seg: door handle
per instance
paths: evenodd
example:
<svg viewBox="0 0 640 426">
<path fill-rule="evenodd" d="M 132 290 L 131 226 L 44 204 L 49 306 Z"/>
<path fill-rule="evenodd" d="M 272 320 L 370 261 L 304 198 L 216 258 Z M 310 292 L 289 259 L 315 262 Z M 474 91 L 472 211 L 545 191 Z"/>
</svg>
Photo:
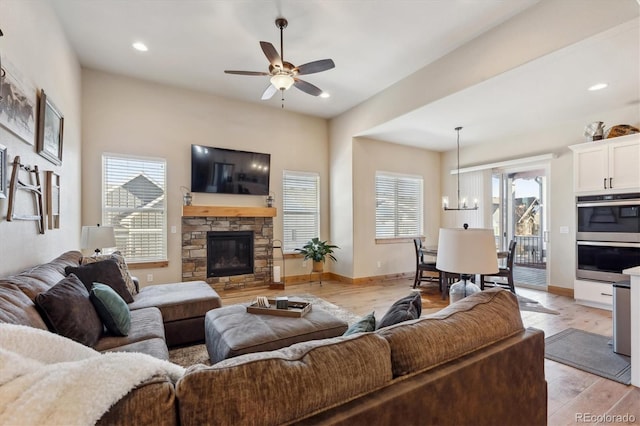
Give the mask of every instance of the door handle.
<svg viewBox="0 0 640 426">
<path fill-rule="evenodd" d="M 612 177 L 610 177 L 609 180 L 609 188 L 611 189 L 613 188 L 612 183 Z"/>
<path fill-rule="evenodd" d="M 613 295 L 611 294 L 601 292 L 600 294 L 604 296 L 608 296 L 613 297 Z"/>
<path fill-rule="evenodd" d="M 604 189 L 607 189 L 607 178 L 605 178 L 604 177 L 603 182 Z"/>
</svg>

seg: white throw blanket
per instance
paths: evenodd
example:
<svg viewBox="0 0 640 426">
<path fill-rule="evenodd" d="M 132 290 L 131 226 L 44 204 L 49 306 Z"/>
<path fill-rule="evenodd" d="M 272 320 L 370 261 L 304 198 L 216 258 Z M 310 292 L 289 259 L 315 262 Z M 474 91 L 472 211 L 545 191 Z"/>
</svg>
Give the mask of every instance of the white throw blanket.
<svg viewBox="0 0 640 426">
<path fill-rule="evenodd" d="M 137 385 L 155 375 L 165 374 L 174 382 L 184 374 L 184 368 L 142 353 L 107 353 L 103 354 L 66 338 L 47 331 L 19 325 L 0 324 L 0 425 L 93 425 L 118 401 Z"/>
</svg>

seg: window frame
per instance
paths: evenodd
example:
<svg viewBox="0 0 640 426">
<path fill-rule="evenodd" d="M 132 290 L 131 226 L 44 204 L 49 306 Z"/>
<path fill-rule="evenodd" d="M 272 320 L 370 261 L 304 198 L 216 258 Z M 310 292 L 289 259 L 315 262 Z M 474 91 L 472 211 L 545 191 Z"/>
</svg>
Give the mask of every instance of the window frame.
<svg viewBox="0 0 640 426">
<path fill-rule="evenodd" d="M 375 191 L 374 228 L 375 240 L 380 243 L 383 243 L 408 239 L 422 236 L 424 227 L 424 178 L 420 175 L 405 174 L 383 171 L 376 171 L 374 187 Z M 416 191 L 417 199 L 413 202 L 413 206 L 418 212 L 415 219 L 414 229 L 409 233 L 402 233 L 401 228 L 407 225 L 401 225 L 399 221 L 399 216 L 402 212 L 398 210 L 399 205 L 398 201 L 399 193 L 398 185 L 404 183 L 412 182 L 413 185 L 418 184 L 419 186 Z M 393 211 L 392 215 L 393 223 L 393 235 L 383 231 L 379 228 L 381 222 L 379 218 L 381 214 L 379 207 L 385 200 L 380 198 L 380 194 L 379 179 L 383 178 L 389 181 L 393 181 Z"/>
<path fill-rule="evenodd" d="M 320 186 L 321 182 L 320 174 L 317 172 L 290 170 L 283 170 L 282 179 L 282 208 L 283 250 L 285 254 L 297 253 L 294 248 L 301 248 L 310 239 L 314 237 L 320 237 L 321 229 L 321 213 L 320 206 L 321 190 Z M 309 238 L 299 242 L 300 244 L 293 247 L 293 243 L 287 243 L 287 239 L 286 236 L 288 231 L 287 226 L 287 215 L 295 214 L 287 210 L 287 191 L 285 188 L 287 181 L 287 177 L 292 178 L 295 176 L 302 178 L 313 178 L 315 181 L 316 196 L 315 211 L 314 213 L 306 213 L 308 215 L 314 215 L 316 222 L 316 235 L 310 236 Z M 306 214 L 298 212 L 298 214 L 302 215 Z"/>
<path fill-rule="evenodd" d="M 114 226 L 116 233 L 116 242 L 118 231 L 121 227 L 112 224 L 109 218 L 109 213 L 114 211 L 131 210 L 132 208 L 128 207 L 108 207 L 106 201 L 109 190 L 107 187 L 107 164 L 109 160 L 117 160 L 145 162 L 162 168 L 162 199 L 154 207 L 154 209 L 162 212 L 162 220 L 160 232 L 161 240 L 160 245 L 153 245 L 160 254 L 156 256 L 127 256 L 126 250 L 122 247 L 117 247 L 111 251 L 120 250 L 127 259 L 128 266 L 139 267 L 143 267 L 148 264 L 151 267 L 163 267 L 168 266 L 168 245 L 167 241 L 168 221 L 167 198 L 167 161 L 165 158 L 104 152 L 101 159 L 102 167 L 101 194 L 101 212 L 102 224 L 106 226 Z M 133 209 L 137 211 L 144 211 L 144 207 Z M 130 174 L 137 174 L 131 170 Z M 145 173 L 142 170 L 138 173 Z M 135 231 L 139 228 L 133 228 Z M 152 247 L 150 244 L 146 247 Z"/>
</svg>

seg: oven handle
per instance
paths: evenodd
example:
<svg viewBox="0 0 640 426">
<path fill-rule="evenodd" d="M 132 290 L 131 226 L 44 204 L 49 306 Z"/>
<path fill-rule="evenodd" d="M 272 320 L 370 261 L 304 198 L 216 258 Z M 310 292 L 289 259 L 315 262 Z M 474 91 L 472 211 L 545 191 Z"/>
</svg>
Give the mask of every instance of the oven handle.
<svg viewBox="0 0 640 426">
<path fill-rule="evenodd" d="M 587 246 L 608 247 L 617 247 L 636 248 L 640 248 L 640 243 L 624 242 L 605 242 L 583 241 L 577 241 L 577 245 Z"/>
<path fill-rule="evenodd" d="M 598 207 L 605 206 L 603 207 L 614 206 L 631 206 L 640 205 L 640 200 L 635 199 L 631 200 L 608 201 L 586 202 L 578 202 L 576 207 Z"/>
</svg>

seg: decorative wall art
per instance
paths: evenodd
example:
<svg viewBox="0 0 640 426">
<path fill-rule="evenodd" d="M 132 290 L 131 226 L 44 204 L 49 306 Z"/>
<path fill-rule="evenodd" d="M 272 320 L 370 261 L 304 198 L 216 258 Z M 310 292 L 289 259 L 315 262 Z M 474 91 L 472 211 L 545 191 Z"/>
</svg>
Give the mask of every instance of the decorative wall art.
<svg viewBox="0 0 640 426">
<path fill-rule="evenodd" d="M 5 146 L 0 144 L 0 199 L 7 197 L 7 149 Z"/>
<path fill-rule="evenodd" d="M 33 85 L 13 67 L 5 57 L 3 57 L 0 84 L 0 125 L 7 129 L 19 137 L 29 145 L 33 145 L 35 140 L 35 119 L 37 100 L 37 91 Z"/>
<path fill-rule="evenodd" d="M 48 229 L 58 229 L 60 226 L 60 176 L 52 171 L 46 171 L 46 199 L 47 221 Z"/>
<path fill-rule="evenodd" d="M 37 150 L 38 153 L 56 165 L 60 165 L 62 162 L 63 138 L 63 130 L 64 118 L 61 113 L 47 96 L 43 89 L 40 96 L 38 119 Z"/>
</svg>

